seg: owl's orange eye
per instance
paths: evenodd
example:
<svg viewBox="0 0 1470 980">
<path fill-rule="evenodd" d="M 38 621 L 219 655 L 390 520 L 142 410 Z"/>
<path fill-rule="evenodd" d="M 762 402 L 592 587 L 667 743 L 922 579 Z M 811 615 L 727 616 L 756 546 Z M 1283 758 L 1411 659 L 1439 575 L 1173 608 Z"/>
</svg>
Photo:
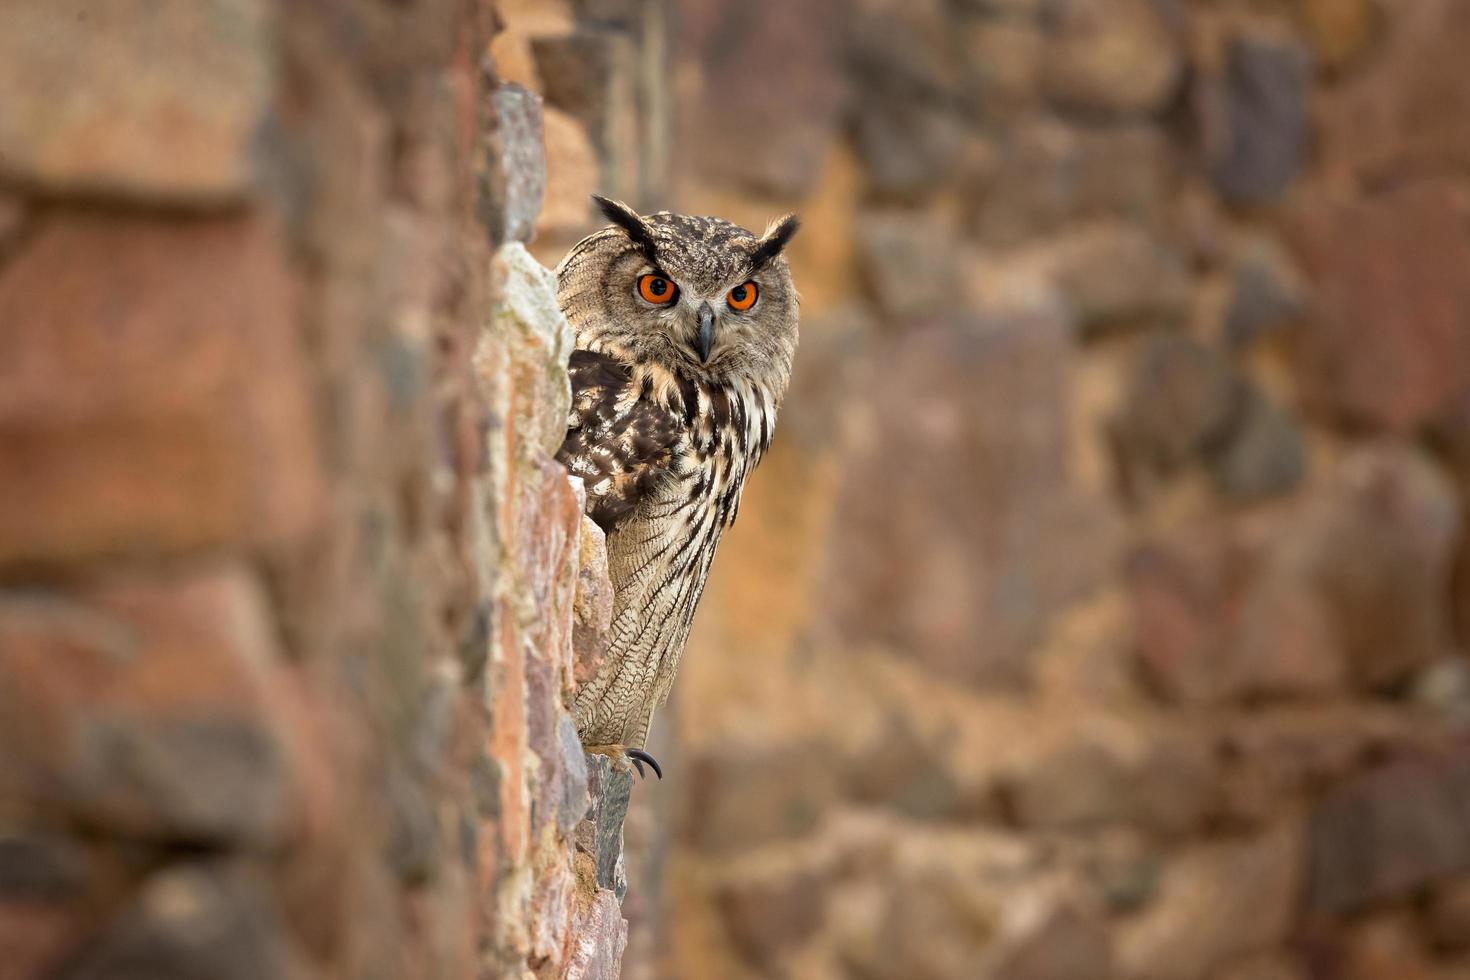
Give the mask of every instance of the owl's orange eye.
<svg viewBox="0 0 1470 980">
<path fill-rule="evenodd" d="M 672 281 L 661 275 L 655 273 L 642 275 L 639 279 L 637 285 L 639 295 L 647 302 L 657 305 L 666 305 L 672 302 L 677 296 L 677 287 Z"/>
<path fill-rule="evenodd" d="M 755 302 L 758 296 L 758 289 L 754 281 L 748 281 L 731 289 L 727 295 L 728 305 L 733 309 L 739 311 L 748 310 Z"/>
</svg>

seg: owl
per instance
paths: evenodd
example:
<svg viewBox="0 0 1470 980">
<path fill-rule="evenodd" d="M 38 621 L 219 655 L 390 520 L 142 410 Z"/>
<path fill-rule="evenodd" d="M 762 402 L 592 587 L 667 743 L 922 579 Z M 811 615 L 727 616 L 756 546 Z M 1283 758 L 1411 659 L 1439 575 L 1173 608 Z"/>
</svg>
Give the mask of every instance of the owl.
<svg viewBox="0 0 1470 980">
<path fill-rule="evenodd" d="M 566 435 L 556 457 L 585 482 L 588 515 L 605 531 L 614 604 L 608 652 L 595 677 L 578 690 L 573 711 L 587 750 L 650 765 L 661 779 L 661 769 L 645 749 L 654 711 L 668 696 L 721 534 L 735 521 L 745 480 L 769 447 L 798 343 L 798 298 L 783 251 L 799 226 L 793 214 L 774 222 L 760 237 L 723 219 L 661 212 L 642 216 L 622 203 L 598 197 L 595 201 L 611 224 L 574 245 L 556 269 L 559 303 L 577 336 L 569 367 L 573 399 Z"/>
</svg>

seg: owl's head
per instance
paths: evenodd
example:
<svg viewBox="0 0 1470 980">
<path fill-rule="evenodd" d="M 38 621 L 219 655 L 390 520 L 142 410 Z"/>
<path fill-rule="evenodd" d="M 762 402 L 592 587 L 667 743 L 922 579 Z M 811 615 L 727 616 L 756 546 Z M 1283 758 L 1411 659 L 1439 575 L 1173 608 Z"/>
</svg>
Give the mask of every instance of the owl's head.
<svg viewBox="0 0 1470 980">
<path fill-rule="evenodd" d="M 620 202 L 597 197 L 596 202 L 612 224 L 584 239 L 571 249 L 558 268 L 558 300 L 577 334 L 579 346 L 594 350 L 616 350 L 636 361 L 655 363 L 716 380 L 743 377 L 779 392 L 785 389 L 798 339 L 798 298 L 783 251 L 799 226 L 796 217 L 788 214 L 758 236 L 724 219 L 661 212 L 642 216 Z"/>
</svg>

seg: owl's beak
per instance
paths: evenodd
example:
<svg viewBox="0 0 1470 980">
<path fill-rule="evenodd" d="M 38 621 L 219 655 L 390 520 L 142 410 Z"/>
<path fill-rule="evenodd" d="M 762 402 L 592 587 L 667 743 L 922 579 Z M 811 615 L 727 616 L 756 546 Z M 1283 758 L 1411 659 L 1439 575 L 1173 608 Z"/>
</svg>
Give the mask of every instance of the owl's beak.
<svg viewBox="0 0 1470 980">
<path fill-rule="evenodd" d="M 705 300 L 698 309 L 699 325 L 697 348 L 702 363 L 707 362 L 714 343 L 714 315 L 709 303 Z"/>
</svg>

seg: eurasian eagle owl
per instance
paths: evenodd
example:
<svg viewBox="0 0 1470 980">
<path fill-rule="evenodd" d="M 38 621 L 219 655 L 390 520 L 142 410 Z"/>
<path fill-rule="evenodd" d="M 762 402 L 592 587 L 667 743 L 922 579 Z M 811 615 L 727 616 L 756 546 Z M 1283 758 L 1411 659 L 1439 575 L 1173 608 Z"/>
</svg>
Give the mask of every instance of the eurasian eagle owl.
<svg viewBox="0 0 1470 980">
<path fill-rule="evenodd" d="M 575 713 L 582 742 L 590 749 L 658 766 L 644 750 L 654 710 L 668 695 L 721 534 L 735 520 L 744 482 L 770 444 L 779 405 L 786 390 L 798 340 L 798 298 L 782 251 L 799 226 L 793 215 L 778 220 L 760 237 L 722 219 L 660 212 L 642 217 L 622 203 L 596 198 L 610 225 L 575 244 L 557 268 L 559 302 L 577 337 L 570 364 L 573 400 L 567 435 L 556 457 L 586 483 L 588 513 L 607 534 L 610 576 L 616 593 L 608 653 L 595 677 L 576 693 Z"/>
</svg>

